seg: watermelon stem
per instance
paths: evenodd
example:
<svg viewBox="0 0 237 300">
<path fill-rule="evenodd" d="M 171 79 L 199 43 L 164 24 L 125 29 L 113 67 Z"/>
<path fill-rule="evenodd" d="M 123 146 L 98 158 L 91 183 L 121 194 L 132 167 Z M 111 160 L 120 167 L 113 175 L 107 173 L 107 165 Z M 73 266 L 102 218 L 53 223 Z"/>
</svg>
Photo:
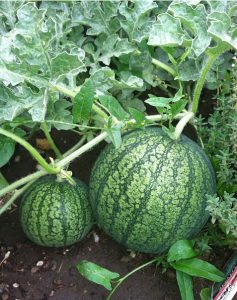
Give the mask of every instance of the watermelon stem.
<svg viewBox="0 0 237 300">
<path fill-rule="evenodd" d="M 46 161 L 32 145 L 20 137 L 13 133 L 6 130 L 2 128 L 0 128 L 0 134 L 1 134 L 8 137 L 21 145 L 29 151 L 30 153 L 38 162 L 47 172 L 51 174 L 55 174 L 59 172 L 60 170 L 60 169 L 52 167 L 51 165 L 46 162 Z"/>
<path fill-rule="evenodd" d="M 177 76 L 176 71 L 169 66 L 160 61 L 156 59 L 152 58 L 152 61 L 151 61 L 154 65 L 163 69 L 169 73 L 174 77 L 176 77 Z"/>
<path fill-rule="evenodd" d="M 66 152 L 63 154 L 63 157 L 66 157 L 75 151 L 83 145 L 87 138 L 85 135 L 79 140 L 79 142 L 77 143 L 71 148 Z"/>
<path fill-rule="evenodd" d="M 181 135 L 184 128 L 191 119 L 195 116 L 193 112 L 187 112 L 180 120 L 177 124 L 176 126 L 174 136 L 175 134 L 175 138 L 177 141 L 180 137 L 180 135 Z"/>
<path fill-rule="evenodd" d="M 47 172 L 45 170 L 41 170 L 26 176 L 16 181 L 11 184 L 10 184 L 4 188 L 0 190 L 0 197 L 1 197 L 21 186 L 28 183 L 28 182 L 33 181 L 45 175 L 47 175 Z"/>
<path fill-rule="evenodd" d="M 41 127 L 49 144 L 54 152 L 57 158 L 62 158 L 62 155 L 54 142 L 54 141 L 51 136 L 46 122 L 43 122 L 41 125 Z"/>
<path fill-rule="evenodd" d="M 32 180 L 34 181 L 29 182 L 24 186 L 20 189 L 15 191 L 13 194 L 7 201 L 0 209 L 0 215 L 4 213 L 12 204 L 27 188 L 28 190 L 28 187 L 36 180 Z"/>
<path fill-rule="evenodd" d="M 106 299 L 106 300 L 110 300 L 112 296 L 114 293 L 118 288 L 125 280 L 136 272 L 156 262 L 157 260 L 157 256 L 155 259 L 151 260 L 140 266 L 136 268 L 127 274 L 123 277 L 118 280 L 118 282 L 110 293 Z"/>
<path fill-rule="evenodd" d="M 202 69 L 201 74 L 198 80 L 194 89 L 192 105 L 192 111 L 195 115 L 197 113 L 200 97 L 207 75 L 216 59 L 222 54 L 231 49 L 231 48 L 228 44 L 224 43 L 219 43 L 214 47 L 209 49 L 207 53 L 207 59 L 206 63 Z"/>
<path fill-rule="evenodd" d="M 192 111 L 195 115 L 198 109 L 199 101 L 202 90 L 205 83 L 206 77 L 213 64 L 217 57 L 216 55 L 209 55 L 207 62 L 202 71 L 199 79 L 197 82 L 196 86 L 195 86 L 193 99 L 192 106 Z"/>
<path fill-rule="evenodd" d="M 63 167 L 67 165 L 76 158 L 83 153 L 87 151 L 105 139 L 108 135 L 108 133 L 106 132 L 102 132 L 101 134 L 97 136 L 86 144 L 81 147 L 72 153 L 70 154 L 66 157 L 56 163 L 56 166 L 60 168 L 61 167 Z"/>
</svg>

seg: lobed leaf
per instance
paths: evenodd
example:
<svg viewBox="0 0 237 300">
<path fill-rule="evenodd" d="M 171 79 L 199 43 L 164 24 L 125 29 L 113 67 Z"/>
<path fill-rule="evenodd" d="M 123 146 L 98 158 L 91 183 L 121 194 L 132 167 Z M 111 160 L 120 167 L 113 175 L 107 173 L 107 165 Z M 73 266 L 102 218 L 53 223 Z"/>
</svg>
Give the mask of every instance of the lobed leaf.
<svg viewBox="0 0 237 300">
<path fill-rule="evenodd" d="M 188 33 L 190 31 L 194 37 L 192 40 L 192 48 L 194 52 L 197 57 L 201 55 L 209 46 L 211 41 L 211 37 L 207 33 L 208 24 L 207 23 L 207 12 L 205 7 L 203 4 L 199 4 L 194 7 L 189 3 L 184 2 L 178 3 L 174 2 L 170 5 L 169 9 L 173 14 L 182 24 Z"/>
<path fill-rule="evenodd" d="M 134 1 L 133 6 L 134 7 L 130 7 L 128 1 L 124 1 L 120 4 L 119 9 L 119 13 L 125 18 L 120 18 L 119 21 L 121 26 L 127 34 L 129 36 L 129 40 L 132 41 L 140 42 L 149 36 L 150 29 L 152 25 L 155 21 L 155 17 L 149 17 L 149 12 L 156 8 L 157 8 L 157 4 L 152 0 L 144 0 L 142 1 Z"/>
<path fill-rule="evenodd" d="M 148 41 L 148 45 L 157 46 L 169 46 L 171 47 L 178 46 L 182 45 L 183 41 L 184 32 L 183 32 L 180 21 L 169 14 L 165 13 L 158 16 L 158 22 L 153 25 L 150 32 Z"/>
</svg>

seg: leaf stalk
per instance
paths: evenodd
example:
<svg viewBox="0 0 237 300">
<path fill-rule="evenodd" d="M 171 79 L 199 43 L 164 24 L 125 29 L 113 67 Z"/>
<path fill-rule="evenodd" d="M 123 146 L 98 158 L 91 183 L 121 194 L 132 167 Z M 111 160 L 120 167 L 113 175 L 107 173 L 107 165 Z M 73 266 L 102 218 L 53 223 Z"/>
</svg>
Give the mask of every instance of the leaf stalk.
<svg viewBox="0 0 237 300">
<path fill-rule="evenodd" d="M 30 152 L 30 153 L 38 162 L 47 172 L 51 174 L 55 174 L 59 172 L 59 169 L 53 167 L 49 164 L 46 161 L 32 145 L 26 141 L 15 134 L 6 130 L 2 128 L 0 128 L 0 134 L 10 138 L 20 144 L 27 150 Z"/>
<path fill-rule="evenodd" d="M 63 156 L 62 155 L 56 145 L 50 134 L 49 130 L 48 129 L 47 123 L 45 122 L 44 121 L 41 125 L 41 127 L 49 144 L 54 152 L 57 158 L 59 159 Z"/>
</svg>

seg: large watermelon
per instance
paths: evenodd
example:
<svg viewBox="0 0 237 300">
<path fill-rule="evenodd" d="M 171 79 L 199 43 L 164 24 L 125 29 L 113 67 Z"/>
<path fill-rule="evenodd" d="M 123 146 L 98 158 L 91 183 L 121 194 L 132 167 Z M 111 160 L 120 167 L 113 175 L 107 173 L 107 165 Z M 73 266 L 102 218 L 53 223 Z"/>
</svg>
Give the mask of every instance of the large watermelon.
<svg viewBox="0 0 237 300">
<path fill-rule="evenodd" d="M 88 198 L 88 189 L 86 185 L 77 179 L 75 187 L 65 180 L 58 180 L 56 176 L 47 176 L 36 181 L 23 197 L 20 208 L 20 220 L 23 230 L 30 240 L 42 246 L 54 247 L 58 247 L 70 245 L 82 239 L 87 234 L 91 227 L 93 222 L 92 217 L 92 213 Z"/>
<path fill-rule="evenodd" d="M 202 149 L 193 141 L 182 134 L 180 141 L 171 140 L 160 128 L 150 127 L 143 130 L 135 130 L 124 135 L 122 146 L 117 150 L 111 144 L 106 146 L 98 158 L 93 169 L 89 187 L 90 199 L 95 218 L 104 231 L 120 243 L 130 249 L 150 253 L 159 253 L 165 250 L 177 240 L 190 238 L 199 232 L 208 219 L 206 195 L 215 193 L 216 189 L 215 176 L 211 163 Z"/>
</svg>

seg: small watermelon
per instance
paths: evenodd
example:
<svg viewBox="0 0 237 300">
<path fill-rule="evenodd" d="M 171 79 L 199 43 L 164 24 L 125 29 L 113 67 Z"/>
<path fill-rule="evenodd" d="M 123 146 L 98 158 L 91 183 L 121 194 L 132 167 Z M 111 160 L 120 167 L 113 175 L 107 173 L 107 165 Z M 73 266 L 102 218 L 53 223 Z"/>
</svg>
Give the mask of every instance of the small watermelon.
<svg viewBox="0 0 237 300">
<path fill-rule="evenodd" d="M 191 238 L 199 232 L 207 221 L 209 216 L 206 210 L 207 202 L 206 194 L 214 194 L 216 190 L 215 175 L 211 163 L 202 149 L 194 142 L 187 137 L 182 135 L 179 141 L 175 141 L 168 137 L 160 128 L 150 127 L 143 130 L 137 130 L 124 134 L 122 141 L 122 146 L 116 150 L 112 144 L 106 146 L 98 158 L 92 171 L 89 188 L 90 200 L 96 220 L 103 230 L 118 242 L 132 250 L 150 253 L 161 253 L 178 240 Z"/>
<path fill-rule="evenodd" d="M 28 189 L 23 197 L 20 208 L 20 220 L 23 230 L 30 240 L 40 245 L 50 247 L 60 247 L 70 245 L 82 239 L 89 231 L 93 223 L 92 213 L 88 198 L 88 189 L 86 185 L 77 179 L 75 187 L 64 179 L 58 180 L 56 176 L 46 176 L 36 181 L 36 182 Z"/>
</svg>

